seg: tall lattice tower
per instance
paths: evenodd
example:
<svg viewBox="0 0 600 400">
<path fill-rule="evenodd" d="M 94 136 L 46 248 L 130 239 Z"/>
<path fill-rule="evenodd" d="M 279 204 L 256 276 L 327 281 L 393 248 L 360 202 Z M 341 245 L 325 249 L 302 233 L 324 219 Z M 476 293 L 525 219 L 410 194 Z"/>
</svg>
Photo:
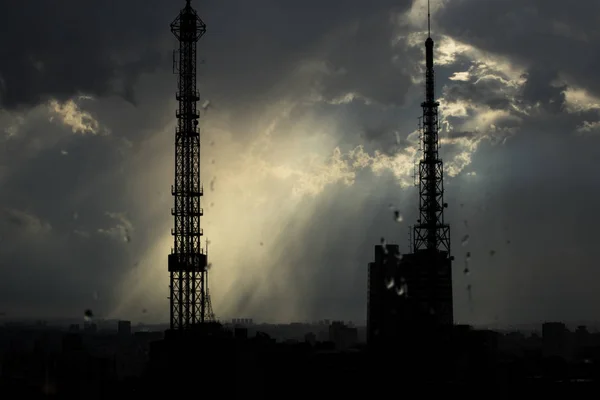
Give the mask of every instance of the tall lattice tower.
<svg viewBox="0 0 600 400">
<path fill-rule="evenodd" d="M 202 228 L 200 226 L 200 219 L 203 214 L 200 200 L 203 194 L 203 188 L 200 182 L 200 134 L 198 126 L 199 113 L 197 107 L 199 99 L 196 75 L 197 41 L 206 33 L 206 26 L 188 1 L 171 25 L 171 30 L 179 42 L 179 49 L 174 52 L 174 73 L 178 73 L 178 90 L 176 95 L 179 105 L 176 115 L 178 122 L 175 135 L 175 178 L 171 193 L 174 197 L 174 207 L 171 211 L 175 222 L 171 233 L 174 237 L 174 246 L 168 258 L 168 267 L 170 275 L 170 329 L 175 330 L 186 330 L 207 320 L 206 299 L 207 287 L 206 277 L 207 265 L 207 256 L 201 245 Z"/>
<path fill-rule="evenodd" d="M 419 319 L 413 319 L 411 323 L 424 324 L 453 325 L 452 261 L 450 241 L 450 226 L 444 222 L 444 209 L 448 207 L 444 200 L 444 184 L 443 163 L 439 156 L 438 115 L 439 102 L 435 100 L 435 80 L 433 64 L 433 53 L 434 43 L 431 37 L 430 10 L 428 0 L 428 36 L 425 42 L 426 56 L 426 69 L 425 100 L 422 104 L 421 132 L 423 156 L 418 165 L 419 207 L 419 218 L 413 229 L 412 239 L 413 255 L 405 255 L 407 279 L 410 291 L 420 293 L 414 304 L 417 308 L 414 315 L 420 315 Z"/>
<path fill-rule="evenodd" d="M 430 10 L 428 1 L 428 37 L 425 42 L 426 54 L 426 73 L 425 100 L 421 105 L 423 111 L 422 118 L 422 142 L 423 156 L 418 165 L 419 206 L 420 216 L 413 230 L 413 252 L 416 254 L 425 250 L 432 253 L 444 252 L 450 258 L 450 226 L 444 222 L 444 210 L 447 206 L 443 199 L 444 192 L 443 171 L 443 163 L 439 156 L 438 115 L 439 102 L 435 101 L 435 80 L 433 64 L 433 54 L 434 42 L 431 37 L 430 22 Z"/>
</svg>

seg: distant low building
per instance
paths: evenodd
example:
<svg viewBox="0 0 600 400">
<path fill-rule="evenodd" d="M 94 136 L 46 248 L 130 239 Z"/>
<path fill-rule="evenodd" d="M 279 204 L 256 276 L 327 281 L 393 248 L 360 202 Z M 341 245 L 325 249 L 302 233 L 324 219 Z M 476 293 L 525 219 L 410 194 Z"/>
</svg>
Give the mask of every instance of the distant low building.
<svg viewBox="0 0 600 400">
<path fill-rule="evenodd" d="M 545 322 L 542 327 L 542 350 L 544 358 L 557 357 L 569 361 L 572 357 L 572 345 L 571 334 L 564 323 L 554 322 Z"/>
<path fill-rule="evenodd" d="M 126 337 L 132 336 L 131 335 L 131 322 L 129 321 L 121 320 L 119 321 L 118 322 L 118 332 L 119 336 Z"/>
<path fill-rule="evenodd" d="M 310 332 L 306 334 L 305 335 L 305 342 L 310 344 L 313 345 L 317 342 L 317 337 L 315 333 L 311 332 Z"/>
<path fill-rule="evenodd" d="M 232 325 L 237 325 L 250 326 L 254 324 L 253 321 L 253 319 L 249 318 L 236 318 L 232 319 Z"/>
<path fill-rule="evenodd" d="M 329 341 L 334 343 L 336 349 L 343 350 L 350 348 L 356 345 L 358 341 L 358 332 L 356 328 L 347 326 L 343 322 L 339 321 L 334 321 L 329 327 Z"/>
</svg>

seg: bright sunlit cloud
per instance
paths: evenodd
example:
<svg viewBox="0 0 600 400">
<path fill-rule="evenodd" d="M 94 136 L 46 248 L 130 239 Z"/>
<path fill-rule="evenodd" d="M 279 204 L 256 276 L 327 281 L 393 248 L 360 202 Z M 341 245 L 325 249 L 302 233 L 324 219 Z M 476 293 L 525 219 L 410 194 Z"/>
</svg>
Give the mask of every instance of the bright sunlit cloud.
<svg viewBox="0 0 600 400">
<path fill-rule="evenodd" d="M 86 133 L 96 134 L 100 132 L 99 124 L 89 112 L 83 111 L 75 101 L 71 100 L 61 103 L 56 100 L 51 100 L 49 104 L 49 108 L 60 120 L 64 124 L 70 127 L 73 133 L 87 134 Z M 52 122 L 54 117 L 50 117 L 50 122 Z"/>
</svg>

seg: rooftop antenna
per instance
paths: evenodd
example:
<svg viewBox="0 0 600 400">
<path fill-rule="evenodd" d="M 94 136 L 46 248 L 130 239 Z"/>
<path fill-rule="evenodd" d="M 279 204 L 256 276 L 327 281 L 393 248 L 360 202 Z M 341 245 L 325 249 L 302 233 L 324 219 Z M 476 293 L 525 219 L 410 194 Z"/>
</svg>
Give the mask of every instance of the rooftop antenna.
<svg viewBox="0 0 600 400">
<path fill-rule="evenodd" d="M 431 37 L 430 31 L 431 33 L 430 24 L 430 0 L 428 0 L 427 3 L 428 21 L 428 37 Z M 189 0 L 188 0 L 188 4 L 189 2 Z"/>
</svg>

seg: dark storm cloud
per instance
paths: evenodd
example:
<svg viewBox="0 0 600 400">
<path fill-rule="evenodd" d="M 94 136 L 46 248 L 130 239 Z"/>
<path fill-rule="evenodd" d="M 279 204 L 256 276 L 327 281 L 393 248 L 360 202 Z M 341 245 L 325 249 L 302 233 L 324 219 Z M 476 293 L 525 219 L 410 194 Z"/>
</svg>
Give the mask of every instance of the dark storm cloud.
<svg viewBox="0 0 600 400">
<path fill-rule="evenodd" d="M 51 97 L 65 100 L 78 93 L 97 95 L 119 94 L 134 102 L 133 87 L 139 74 L 157 69 L 165 55 L 156 44 L 164 34 L 158 27 L 165 24 L 165 11 L 176 11 L 164 1 L 154 0 L 110 1 L 70 0 L 51 2 L 40 0 L 23 3 L 4 0 L 1 5 L 0 21 L 6 34 L 0 40 L 0 74 L 2 78 L 1 105 L 10 109 L 20 106 L 30 106 Z"/>
<path fill-rule="evenodd" d="M 7 208 L 2 215 L 4 223 L 0 225 L 1 246 L 0 255 L 3 265 L 10 265 L 10 269 L 1 269 L 0 303 L 11 310 L 20 310 L 26 315 L 54 315 L 61 313 L 78 315 L 83 304 L 95 308 L 99 315 L 105 315 L 110 305 L 105 300 L 100 303 L 94 302 L 93 293 L 97 291 L 109 300 L 116 284 L 133 266 L 133 254 L 145 247 L 145 232 L 132 232 L 133 241 L 129 244 L 121 238 L 104 236 L 98 233 L 98 229 L 118 229 L 123 223 L 106 215 L 106 211 L 132 210 L 131 217 L 137 218 L 136 207 L 122 195 L 128 185 L 128 176 L 119 170 L 126 165 L 124 157 L 116 151 L 119 147 L 119 140 L 97 136 L 73 136 L 67 127 L 42 125 L 35 120 L 25 125 L 10 145 L 14 149 L 26 145 L 42 126 L 47 137 L 43 147 L 25 157 L 21 158 L 13 151 L 7 161 L 10 172 L 4 179 L 0 202 Z M 67 155 L 60 154 L 63 148 L 70 149 Z"/>
<path fill-rule="evenodd" d="M 27 233 L 38 233 L 52 230 L 50 224 L 41 221 L 34 216 L 23 211 L 12 209 L 5 209 L 3 212 L 4 221 L 8 222 L 12 227 L 13 232 L 25 231 Z"/>
<path fill-rule="evenodd" d="M 538 104 L 546 110 L 552 113 L 557 113 L 563 110 L 565 99 L 564 91 L 568 86 L 564 84 L 553 84 L 559 77 L 557 71 L 535 67 L 531 67 L 525 76 L 526 81 L 521 91 L 521 99 L 529 104 Z"/>
<path fill-rule="evenodd" d="M 444 86 L 443 95 L 445 101 L 449 102 L 466 101 L 480 105 L 484 105 L 496 110 L 505 110 L 509 108 L 510 102 L 505 93 L 505 83 L 497 79 L 483 79 L 475 81 L 473 79 L 469 81 L 457 81 L 449 82 Z"/>
<path fill-rule="evenodd" d="M 362 136 L 369 141 L 375 140 L 376 141 L 387 139 L 391 136 L 393 137 L 393 133 L 387 129 L 383 127 L 368 127 L 370 128 L 365 128 Z"/>
<path fill-rule="evenodd" d="M 360 145 L 370 154 L 378 151 L 387 155 L 392 155 L 402 151 L 414 144 L 406 137 L 418 127 L 419 102 L 415 102 L 414 108 L 407 104 L 400 107 L 380 107 L 357 99 L 345 104 L 335 104 L 322 103 L 311 109 L 323 108 L 323 115 L 327 116 L 336 115 L 344 115 L 337 121 L 339 130 L 342 133 L 339 138 L 339 144 L 344 151 L 349 150 Z M 415 117 L 406 118 L 402 114 L 408 110 L 414 110 Z"/>
<path fill-rule="evenodd" d="M 257 3 L 231 0 L 224 2 L 204 2 L 196 5 L 199 14 L 207 25 L 207 34 L 199 43 L 199 81 L 202 97 L 215 106 L 234 113 L 244 132 L 257 115 L 254 109 L 271 103 L 281 97 L 303 97 L 312 88 L 318 88 L 328 100 L 352 92 L 385 104 L 400 104 L 410 83 L 403 67 L 391 59 L 400 51 L 390 46 L 393 35 L 392 12 L 406 11 L 411 1 L 380 0 L 368 3 L 356 1 L 307 2 L 262 0 Z M 161 126 L 173 118 L 171 114 L 156 113 L 155 109 L 174 102 L 175 77 L 170 74 L 172 66 L 171 52 L 178 46 L 168 26 L 184 3 L 161 0 L 136 1 L 67 1 L 54 4 L 38 0 L 23 6 L 11 4 L 1 18 L 6 31 L 11 33 L 0 40 L 0 75 L 3 85 L 0 98 L 5 108 L 34 105 L 51 97 L 64 100 L 80 93 L 103 97 L 116 94 L 144 110 L 138 114 L 128 105 L 85 104 L 87 108 L 116 134 L 134 138 L 154 126 Z M 298 70 L 303 62 L 317 62 L 327 66 L 327 70 L 314 76 L 310 82 L 295 83 Z M 139 79 L 156 70 L 165 72 L 140 86 Z"/>
<path fill-rule="evenodd" d="M 447 136 L 451 139 L 466 138 L 471 138 L 477 135 L 476 134 L 475 132 L 461 131 L 450 131 L 452 132 L 448 132 Z"/>
<path fill-rule="evenodd" d="M 1 107 L 21 113 L 22 122 L 8 121 L 5 129 L 18 126 L 18 134 L 2 142 L 2 163 L 9 172 L 4 179 L 0 202 L 7 210 L 2 224 L 3 252 L 2 263 L 12 269 L 1 269 L 1 304 L 24 313 L 78 313 L 78 307 L 93 301 L 94 293 L 99 291 L 101 300 L 95 303 L 95 314 L 102 316 L 112 307 L 107 303 L 119 282 L 138 264 L 138 258 L 156 239 L 156 222 L 147 216 L 148 193 L 131 193 L 133 166 L 144 142 L 174 120 L 176 76 L 171 75 L 171 52 L 176 44 L 168 26 L 185 2 L 137 1 L 67 1 L 54 4 L 38 1 L 23 6 L 5 2 L 1 18 L 6 34 L 0 42 Z M 258 3 L 239 1 L 198 3 L 198 12 L 208 25 L 208 33 L 199 43 L 200 59 L 207 59 L 199 70 L 202 93 L 219 110 L 259 115 L 253 111 L 282 97 L 307 94 L 305 87 L 295 88 L 293 75 L 301 61 L 315 61 L 347 71 L 345 80 L 326 81 L 327 73 L 314 83 L 331 97 L 355 91 L 381 102 L 399 103 L 408 84 L 405 77 L 396 78 L 393 89 L 377 84 L 384 92 L 373 91 L 361 75 L 389 77 L 396 68 L 392 61 L 390 12 L 406 10 L 410 1 L 342 2 L 277 2 L 266 0 Z M 89 112 L 109 135 L 75 134 L 56 117 L 51 124 L 45 107 L 32 108 L 52 97 L 61 101 L 73 98 L 82 109 Z M 131 242 L 123 240 L 123 224 L 106 213 L 123 213 L 132 221 Z M 159 201 L 161 189 L 154 183 L 150 205 Z M 96 100 L 76 100 L 78 94 L 91 94 Z M 369 41 L 378 41 L 368 55 Z M 243 128 L 232 133 L 243 137 Z M 236 118 L 243 125 L 243 114 Z M 117 232 L 106 236 L 98 232 Z M 168 215 L 168 201 L 163 212 Z M 26 285 L 28 278 L 36 282 Z"/>
<path fill-rule="evenodd" d="M 411 144 L 408 141 L 405 137 L 401 137 L 400 133 L 392 127 L 386 126 L 373 126 L 364 128 L 364 129 L 360 136 L 363 140 L 363 147 L 370 153 L 376 150 L 380 151 L 384 154 L 391 155 L 403 150 Z"/>
<path fill-rule="evenodd" d="M 515 0 L 490 0 L 486 1 L 468 0 L 458 0 L 449 3 L 434 16 L 443 31 L 454 38 L 488 51 L 509 57 L 512 61 L 528 69 L 546 70 L 567 75 L 572 84 L 590 89 L 596 94 L 600 94 L 600 82 L 596 77 L 600 62 L 600 53 L 594 44 L 599 41 L 600 37 L 596 16 L 600 13 L 600 4 L 593 0 L 583 0 L 575 2 L 565 2 L 561 0 L 530 0 L 526 2 Z M 546 77 L 540 84 L 545 88 L 552 75 L 545 71 Z"/>
<path fill-rule="evenodd" d="M 558 72 L 548 69 L 533 67 L 520 77 L 524 80 L 523 85 L 517 88 L 510 83 L 508 78 L 500 71 L 489 71 L 484 64 L 482 68 L 476 59 L 469 69 L 467 79 L 451 80 L 444 84 L 442 93 L 444 102 L 449 103 L 456 103 L 467 106 L 466 114 L 472 117 L 480 111 L 475 108 L 487 107 L 491 110 L 508 112 L 510 116 L 518 118 L 519 122 L 523 119 L 529 119 L 525 111 L 533 107 L 537 110 L 533 117 L 537 122 L 540 112 L 556 115 L 562 118 L 569 118 L 569 116 L 560 114 L 564 109 L 566 96 L 564 92 L 567 88 L 567 85 L 557 83 Z M 515 118 L 503 118 L 494 122 L 496 127 L 509 128 L 517 126 Z M 446 118 L 452 123 L 459 121 L 463 118 L 450 115 Z"/>
<path fill-rule="evenodd" d="M 475 154 L 471 167 L 478 173 L 476 177 L 464 176 L 454 180 L 447 188 L 447 201 L 451 204 L 450 221 L 453 227 L 454 251 L 457 258 L 455 273 L 455 301 L 460 319 L 489 323 L 498 315 L 502 323 L 538 322 L 550 319 L 572 321 L 589 318 L 598 312 L 596 293 L 598 289 L 594 259 L 596 216 L 587 212 L 600 200 L 599 179 L 592 164 L 598 157 L 598 137 L 587 137 L 583 141 L 561 134 L 529 131 L 530 135 L 518 135 L 502 146 L 486 144 Z M 471 251 L 470 274 L 467 278 L 462 272 L 466 251 Z M 469 305 L 465 288 L 468 282 L 473 285 L 473 304 Z M 458 239 L 468 234 L 471 238 L 466 246 L 460 246 Z M 491 249 L 495 251 L 494 257 L 490 256 Z"/>
<path fill-rule="evenodd" d="M 10 271 L 2 271 L 3 278 L 0 284 L 0 304 L 13 316 L 23 317 L 30 316 L 78 316 L 83 310 L 78 308 L 93 307 L 99 315 L 105 315 L 110 305 L 105 302 L 100 303 L 94 302 L 94 292 L 97 291 L 106 297 L 112 296 L 115 285 L 128 267 L 122 261 L 127 255 L 124 247 L 112 246 L 108 248 L 100 237 L 81 238 L 74 235 L 66 237 L 64 233 L 37 233 L 46 237 L 30 236 L 19 241 L 4 239 L 5 245 L 10 245 L 14 250 L 1 252 L 3 265 L 10 266 Z M 8 234 L 13 234 L 12 229 Z"/>
<path fill-rule="evenodd" d="M 19 134 L 2 145 L 2 164 L 11 169 L 0 191 L 2 264 L 12 266 L 0 270 L 0 304 L 16 308 L 70 310 L 86 309 L 96 291 L 105 300 L 162 233 L 156 223 L 170 212 L 170 198 L 160 205 L 159 195 L 168 195 L 170 181 L 158 181 L 146 167 L 155 164 L 154 153 L 142 153 L 150 137 L 164 135 L 160 130 L 174 119 L 175 76 L 171 75 L 171 50 L 176 44 L 167 27 L 185 1 L 80 1 L 26 8 L 33 13 L 37 34 L 32 42 L 5 35 L 0 70 L 4 83 L 4 107 L 28 106 L 48 97 L 69 98 L 81 91 L 98 96 L 97 101 L 80 103 L 112 134 L 108 136 L 75 135 L 57 122 L 47 124 L 47 114 L 27 118 Z M 527 85 L 514 98 L 502 96 L 498 81 L 448 82 L 447 99 L 469 101 L 503 110 L 512 101 L 543 105 L 547 115 L 524 118 L 521 133 L 554 141 L 508 142 L 505 146 L 482 143 L 470 168 L 477 176 L 460 176 L 447 182 L 448 220 L 453 228 L 457 315 L 485 323 L 493 318 L 495 307 L 504 322 L 534 319 L 542 306 L 544 318 L 564 318 L 578 310 L 575 302 L 560 301 L 562 313 L 553 313 L 552 294 L 559 290 L 557 281 L 570 283 L 563 291 L 574 296 L 577 285 L 592 281 L 592 260 L 583 260 L 582 252 L 593 252 L 591 227 L 598 223 L 585 225 L 585 234 L 575 232 L 572 222 L 585 220 L 582 208 L 600 200 L 585 176 L 586 187 L 573 180 L 581 168 L 590 174 L 594 166 L 583 161 L 598 159 L 596 141 L 578 142 L 564 135 L 592 113 L 567 116 L 557 112 L 565 100 L 552 82 L 561 74 L 588 73 L 574 81 L 584 87 L 596 87 L 594 52 L 584 47 L 598 29 L 582 29 L 591 20 L 592 2 L 568 7 L 590 7 L 580 21 L 572 10 L 556 11 L 554 2 L 537 1 L 538 13 L 522 9 L 522 1 L 454 1 L 435 17 L 446 32 L 466 42 L 506 56 L 527 67 Z M 388 46 L 393 32 L 387 11 L 408 9 L 409 1 L 358 1 L 199 1 L 196 6 L 209 29 L 199 45 L 201 95 L 220 111 L 234 115 L 234 138 L 244 137 L 253 119 L 263 118 L 263 108 L 283 98 L 299 99 L 315 87 L 328 100 L 353 91 L 376 102 L 359 112 L 355 104 L 340 106 L 328 104 L 325 111 L 347 121 L 341 141 L 352 141 L 363 131 L 366 147 L 394 153 L 396 122 L 406 124 L 401 139 L 416 126 L 415 119 L 398 117 L 399 108 L 390 107 L 393 118 L 367 112 L 380 105 L 402 104 L 422 48 L 408 51 Z M 227 296 L 238 300 L 240 314 L 256 314 L 278 302 L 301 301 L 301 313 L 286 318 L 319 317 L 365 319 L 366 264 L 373 258 L 372 247 L 382 236 L 406 249 L 407 225 L 394 222 L 390 202 L 402 210 L 407 224 L 416 220 L 416 190 L 400 191 L 394 178 L 363 172 L 352 187 L 340 185 L 312 200 L 307 198 L 289 225 L 300 233 L 278 248 L 282 255 L 272 276 L 253 277 L 260 285 L 275 286 L 281 279 L 307 289 L 301 296 L 275 290 L 268 299 L 237 288 Z M 461 268 L 466 250 L 473 253 L 472 279 L 475 310 L 471 315 Z M 319 61 L 328 68 L 308 81 L 296 79 L 300 62 Z M 15 7 L 4 29 L 26 34 L 15 19 L 26 11 L 12 4 L 2 9 Z M 106 213 L 123 213 L 132 221 L 131 243 L 123 239 L 123 222 Z M 577 261 L 584 272 L 566 281 L 563 266 Z M 150 191 L 134 192 L 135 182 L 148 177 Z M 101 316 L 111 306 L 101 299 L 93 312 Z M 547 251 L 567 248 L 582 250 L 574 256 Z M 228 197 L 244 197 L 241 189 L 226 187 Z M 420 115 L 421 88 L 410 115 Z M 470 132 L 451 132 L 452 139 L 476 136 Z M 466 233 L 472 236 L 469 246 L 460 247 L 460 240 Z M 291 113 L 301 122 L 302 111 L 299 107 Z M 594 303 L 589 292 L 578 299 Z M 169 135 L 165 134 L 164 147 L 173 145 Z M 136 101 L 134 106 L 109 94 Z M 115 236 L 98 234 L 98 230 L 116 232 Z M 491 249 L 497 251 L 492 262 L 488 256 Z M 564 21 L 558 28 L 547 21 Z M 266 183 L 259 192 L 269 195 Z M 79 15 L 95 16 L 77 21 Z M 145 210 L 155 204 L 158 211 Z"/>
<path fill-rule="evenodd" d="M 325 56 L 332 69 L 337 72 L 323 83 L 322 94 L 328 99 L 333 100 L 349 92 L 353 92 L 384 105 L 398 105 L 403 103 L 405 92 L 410 83 L 410 77 L 392 62 L 395 52 L 390 43 L 395 32 L 395 28 L 390 17 L 389 9 L 386 9 L 362 20 L 360 24 L 342 37 L 338 44 Z"/>
<path fill-rule="evenodd" d="M 233 1 L 222 3 L 211 3 L 198 9 L 207 24 L 207 34 L 201 45 L 201 55 L 207 62 L 201 69 L 211 79 L 205 83 L 206 95 L 214 98 L 216 105 L 247 107 L 252 104 L 269 102 L 274 97 L 289 96 L 291 90 L 302 93 L 307 87 L 295 87 L 290 74 L 296 72 L 301 62 L 312 61 L 323 63 L 332 72 L 319 83 L 323 93 L 329 99 L 352 91 L 385 103 L 400 102 L 408 82 L 393 64 L 391 42 L 393 30 L 392 21 L 392 12 L 402 12 L 410 7 L 410 1 L 381 0 L 370 2 L 336 0 L 327 2 L 311 1 L 286 1 L 263 0 L 256 2 Z"/>
<path fill-rule="evenodd" d="M 198 4 L 198 12 L 208 25 L 208 33 L 200 45 L 200 60 L 208 60 L 201 69 L 213 81 L 206 84 L 208 92 L 217 96 L 217 102 L 251 102 L 270 99 L 274 85 L 280 84 L 305 59 L 315 59 L 346 70 L 348 75 L 327 85 L 331 97 L 352 90 L 362 91 L 364 95 L 386 102 L 395 102 L 402 96 L 393 85 L 374 87 L 365 83 L 364 74 L 395 81 L 399 79 L 391 68 L 390 36 L 392 32 L 391 11 L 405 11 L 410 1 L 381 0 L 368 3 L 334 1 L 325 3 L 314 1 L 305 2 L 263 0 L 259 2 L 229 1 Z M 117 94 L 135 102 L 134 86 L 140 74 L 171 66 L 170 47 L 176 47 L 168 26 L 183 5 L 162 0 L 104 1 L 85 1 L 52 2 L 38 1 L 0 6 L 5 11 L 0 18 L 5 31 L 11 33 L 0 40 L 0 73 L 3 79 L 2 104 L 7 108 L 32 105 L 49 97 L 64 99 L 81 92 L 100 96 Z M 331 34 L 343 27 L 352 28 L 337 41 L 323 45 L 324 35 Z"/>
</svg>

